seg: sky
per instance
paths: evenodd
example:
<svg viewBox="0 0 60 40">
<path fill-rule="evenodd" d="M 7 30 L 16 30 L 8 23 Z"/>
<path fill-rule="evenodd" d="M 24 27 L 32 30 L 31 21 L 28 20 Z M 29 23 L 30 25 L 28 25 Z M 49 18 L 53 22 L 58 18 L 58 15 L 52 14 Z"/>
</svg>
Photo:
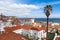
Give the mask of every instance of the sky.
<svg viewBox="0 0 60 40">
<path fill-rule="evenodd" d="M 50 18 L 60 18 L 60 0 L 0 0 L 0 15 L 2 12 L 3 15 L 10 16 L 14 16 L 22 18 L 46 18 L 44 11 L 44 7 L 47 5 L 52 5 L 52 9 L 53 9 L 51 13 L 50 14 Z"/>
</svg>

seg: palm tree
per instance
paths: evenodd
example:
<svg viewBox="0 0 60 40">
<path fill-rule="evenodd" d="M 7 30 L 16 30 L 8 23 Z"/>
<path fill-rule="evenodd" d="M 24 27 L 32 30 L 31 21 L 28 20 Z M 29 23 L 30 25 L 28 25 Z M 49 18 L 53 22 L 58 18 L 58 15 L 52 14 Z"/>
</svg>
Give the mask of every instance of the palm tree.
<svg viewBox="0 0 60 40">
<path fill-rule="evenodd" d="M 47 32 L 46 37 L 47 35 L 46 39 L 48 36 L 48 21 L 50 13 L 52 10 L 52 6 L 50 5 L 46 5 L 44 8 L 45 15 L 47 16 Z M 48 40 L 48 39 L 47 38 L 47 40 Z"/>
</svg>

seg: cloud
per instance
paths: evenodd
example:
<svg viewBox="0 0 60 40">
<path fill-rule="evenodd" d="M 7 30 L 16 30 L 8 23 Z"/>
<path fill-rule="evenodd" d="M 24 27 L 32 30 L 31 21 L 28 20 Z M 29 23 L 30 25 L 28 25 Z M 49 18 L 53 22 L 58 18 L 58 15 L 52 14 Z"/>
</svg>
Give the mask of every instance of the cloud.
<svg viewBox="0 0 60 40">
<path fill-rule="evenodd" d="M 60 4 L 60 2 L 53 2 L 45 3 L 41 3 L 36 5 L 32 4 L 23 4 L 19 3 L 19 4 L 15 2 L 13 1 L 15 0 L 0 0 L 0 13 L 3 13 L 5 15 L 11 16 L 24 17 L 33 17 L 37 18 L 35 17 L 39 18 L 46 17 L 43 12 L 43 9 L 46 5 L 51 4 L 51 5 Z M 51 15 L 50 17 L 52 17 Z"/>
<path fill-rule="evenodd" d="M 17 3 L 9 5 L 10 8 L 19 8 L 30 9 L 38 9 L 38 6 L 34 5 L 22 4 L 15 4 Z"/>
<path fill-rule="evenodd" d="M 53 5 L 60 4 L 60 1 L 57 1 L 53 2 L 47 2 L 49 3 L 43 2 L 36 5 L 39 5 L 40 8 L 42 8 L 46 6 L 47 5 Z"/>
<path fill-rule="evenodd" d="M 60 4 L 60 1 L 55 1 L 57 2 L 51 2 L 47 4 L 49 4 L 53 5 L 58 4 Z"/>
<path fill-rule="evenodd" d="M 51 14 L 50 17 L 51 18 L 60 18 L 60 14 L 53 13 L 55 14 Z"/>
<path fill-rule="evenodd" d="M 4 15 L 13 16 L 24 17 L 28 16 L 26 17 L 32 17 L 29 15 L 33 14 L 33 11 L 31 10 L 38 10 L 40 8 L 38 6 L 34 5 L 30 4 L 32 5 L 25 4 L 21 4 L 20 2 L 20 4 L 9 2 L 11 1 L 2 0 L 4 1 L 0 1 L 0 13 L 3 13 Z"/>
</svg>

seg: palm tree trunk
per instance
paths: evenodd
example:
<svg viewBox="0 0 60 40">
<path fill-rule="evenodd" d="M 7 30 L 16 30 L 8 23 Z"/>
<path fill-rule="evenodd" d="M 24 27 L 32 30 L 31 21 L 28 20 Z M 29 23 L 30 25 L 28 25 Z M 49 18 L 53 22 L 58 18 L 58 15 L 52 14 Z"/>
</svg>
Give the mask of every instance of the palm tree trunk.
<svg viewBox="0 0 60 40">
<path fill-rule="evenodd" d="M 49 17 L 47 17 L 47 25 L 46 30 L 47 28 L 46 33 L 47 31 L 46 36 L 46 40 L 48 40 L 48 21 Z"/>
</svg>

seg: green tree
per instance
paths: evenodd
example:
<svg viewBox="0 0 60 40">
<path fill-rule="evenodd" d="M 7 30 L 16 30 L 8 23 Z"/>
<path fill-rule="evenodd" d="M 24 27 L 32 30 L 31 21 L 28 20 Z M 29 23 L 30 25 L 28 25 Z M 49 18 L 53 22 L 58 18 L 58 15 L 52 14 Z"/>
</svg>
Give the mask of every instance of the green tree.
<svg viewBox="0 0 60 40">
<path fill-rule="evenodd" d="M 26 34 L 27 39 L 28 38 L 28 34 Z"/>
<path fill-rule="evenodd" d="M 52 6 L 50 5 L 46 5 L 44 8 L 45 15 L 47 16 L 47 28 L 46 26 L 47 30 L 46 29 L 47 33 L 47 34 L 46 34 L 48 38 L 48 22 L 48 21 L 50 13 L 52 10 Z M 48 40 L 48 39 L 47 38 L 47 40 Z"/>
<path fill-rule="evenodd" d="M 39 38 L 38 36 L 36 40 L 39 40 Z"/>
</svg>

